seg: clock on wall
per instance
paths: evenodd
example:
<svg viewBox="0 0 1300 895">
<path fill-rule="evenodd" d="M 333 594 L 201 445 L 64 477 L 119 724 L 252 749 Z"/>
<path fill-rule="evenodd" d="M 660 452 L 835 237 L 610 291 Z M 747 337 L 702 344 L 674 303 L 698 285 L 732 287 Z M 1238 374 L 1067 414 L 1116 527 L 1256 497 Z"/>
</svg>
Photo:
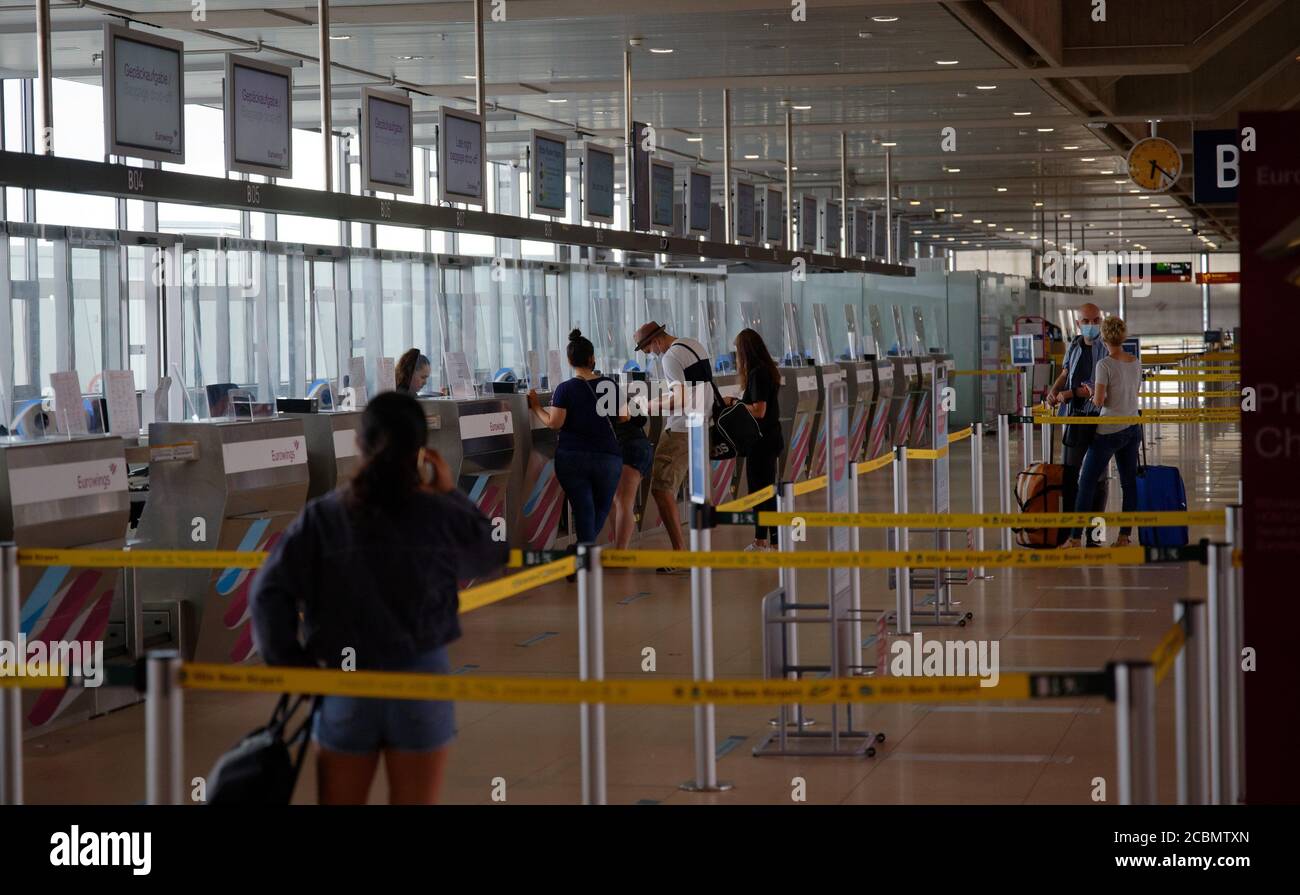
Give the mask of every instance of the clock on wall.
<svg viewBox="0 0 1300 895">
<path fill-rule="evenodd" d="M 1182 172 L 1182 156 L 1178 149 L 1169 141 L 1161 137 L 1148 137 L 1137 142 L 1130 151 L 1128 158 L 1129 176 L 1133 183 L 1144 190 L 1155 192 L 1165 192 L 1176 183 Z"/>
</svg>

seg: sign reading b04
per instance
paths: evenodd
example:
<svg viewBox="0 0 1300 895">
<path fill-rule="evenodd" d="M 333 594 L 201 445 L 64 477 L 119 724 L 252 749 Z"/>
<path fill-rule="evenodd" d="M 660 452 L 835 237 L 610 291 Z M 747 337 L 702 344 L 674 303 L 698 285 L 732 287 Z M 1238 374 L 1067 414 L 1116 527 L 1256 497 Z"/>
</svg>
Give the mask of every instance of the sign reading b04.
<svg viewBox="0 0 1300 895">
<path fill-rule="evenodd" d="M 1163 192 L 1173 187 L 1182 173 L 1182 160 L 1180 151 L 1169 141 L 1160 137 L 1148 137 L 1137 142 L 1130 151 L 1128 158 L 1129 179 L 1137 186 L 1150 192 Z"/>
</svg>

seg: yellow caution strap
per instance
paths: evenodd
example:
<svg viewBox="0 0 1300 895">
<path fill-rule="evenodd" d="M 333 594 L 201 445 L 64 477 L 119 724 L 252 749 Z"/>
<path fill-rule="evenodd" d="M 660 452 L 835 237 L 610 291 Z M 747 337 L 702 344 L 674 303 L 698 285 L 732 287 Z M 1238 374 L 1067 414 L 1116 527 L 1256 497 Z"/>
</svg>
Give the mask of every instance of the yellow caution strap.
<svg viewBox="0 0 1300 895">
<path fill-rule="evenodd" d="M 874 459 L 861 462 L 855 466 L 859 475 L 867 474 L 891 465 L 894 459 L 892 454 L 886 454 Z"/>
<path fill-rule="evenodd" d="M 1186 633 L 1184 625 L 1180 622 L 1173 625 L 1165 634 L 1152 654 L 1150 659 L 1155 671 L 1156 685 L 1160 684 L 1172 667 L 1176 658 L 1181 651 L 1186 641 Z"/>
<path fill-rule="evenodd" d="M 1211 409 L 1145 413 L 1141 416 L 1078 417 L 1074 416 L 1058 417 L 1036 415 L 1033 420 L 1035 425 L 1150 425 L 1188 423 L 1232 423 L 1240 420 L 1241 410 L 1225 408 L 1222 412 Z"/>
<path fill-rule="evenodd" d="M 743 497 L 719 505 L 714 509 L 725 512 L 737 512 L 750 509 L 775 496 L 776 490 L 775 485 L 770 485 Z"/>
<path fill-rule="evenodd" d="M 913 528 L 1072 528 L 1092 527 L 1100 521 L 1112 526 L 1167 527 L 1198 526 L 1224 526 L 1226 513 L 1222 510 L 1184 511 L 1089 513 L 1009 513 L 971 514 L 897 513 L 759 512 L 756 524 L 764 526 L 790 526 L 798 520 L 808 527 Z"/>
<path fill-rule="evenodd" d="M 1220 398 L 1234 398 L 1241 397 L 1241 392 L 1233 390 L 1219 390 L 1220 391 L 1184 392 L 1139 391 L 1139 396 L 1144 397 L 1175 398 L 1201 398 L 1205 399 Z"/>
<path fill-rule="evenodd" d="M 1217 382 L 1235 382 L 1241 380 L 1239 375 L 1224 373 L 1170 373 L 1160 372 L 1146 377 L 1146 382 L 1190 382 L 1194 381 Z"/>
<path fill-rule="evenodd" d="M 842 679 L 728 679 L 709 681 L 650 679 L 587 681 L 538 677 L 504 677 L 270 667 L 255 667 L 191 663 L 183 665 L 179 682 L 184 689 L 235 692 L 296 693 L 399 699 L 526 703 L 689 706 L 702 704 L 737 705 L 956 702 L 988 700 L 1020 700 L 1038 697 L 1096 695 L 1101 673 L 1077 674 L 1078 686 L 1069 687 L 1068 675 L 1004 673 L 995 679 L 974 677 L 862 677 Z"/>
<path fill-rule="evenodd" d="M 948 455 L 948 449 L 946 446 L 938 449 L 907 448 L 905 457 L 908 459 L 927 460 L 937 460 Z"/>
<path fill-rule="evenodd" d="M 1011 375 L 1019 375 L 1022 371 L 1018 368 L 1001 368 L 997 369 L 963 370 L 955 370 L 951 372 L 950 376 L 988 376 Z"/>
<path fill-rule="evenodd" d="M 771 552 L 721 551 L 701 552 L 662 550 L 602 551 L 602 564 L 607 567 L 640 568 L 676 567 L 726 569 L 825 568 L 849 567 L 866 568 L 958 568 L 987 567 L 1003 568 L 1062 567 L 1082 567 L 1112 565 L 1139 565 L 1147 563 L 1147 550 L 1139 546 L 1114 548 L 1001 551 L 827 551 Z"/>
<path fill-rule="evenodd" d="M 26 548 L 18 550 L 18 565 L 23 566 L 65 566 L 95 568 L 160 568 L 193 569 L 259 568 L 266 561 L 268 554 L 260 551 L 196 550 L 135 550 L 53 549 Z"/>
<path fill-rule="evenodd" d="M 963 429 L 949 434 L 948 439 L 949 444 L 955 443 L 971 437 L 973 433 L 973 426 L 968 426 Z"/>
<path fill-rule="evenodd" d="M 557 581 L 576 572 L 576 557 L 568 557 L 531 568 L 526 571 L 462 590 L 459 595 L 461 613 L 469 612 L 537 587 Z"/>
<path fill-rule="evenodd" d="M 818 477 L 795 483 L 793 489 L 795 496 L 800 496 L 819 491 L 823 489 L 827 486 L 827 476 L 823 475 Z"/>
</svg>

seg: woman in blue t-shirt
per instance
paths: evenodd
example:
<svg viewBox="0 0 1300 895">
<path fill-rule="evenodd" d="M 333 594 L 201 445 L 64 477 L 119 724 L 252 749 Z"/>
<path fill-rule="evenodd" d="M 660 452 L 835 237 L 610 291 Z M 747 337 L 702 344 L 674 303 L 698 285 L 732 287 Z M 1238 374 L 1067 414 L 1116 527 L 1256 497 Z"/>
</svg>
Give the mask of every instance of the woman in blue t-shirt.
<svg viewBox="0 0 1300 895">
<path fill-rule="evenodd" d="M 623 456 L 613 427 L 618 418 L 617 384 L 613 380 L 595 373 L 594 345 L 575 328 L 568 339 L 567 358 L 577 375 L 555 387 L 549 407 L 542 407 L 534 390 L 528 393 L 529 406 L 548 427 L 559 431 L 555 463 L 556 475 L 572 509 L 575 533 L 579 543 L 594 543 L 606 520 L 622 473 Z"/>
</svg>

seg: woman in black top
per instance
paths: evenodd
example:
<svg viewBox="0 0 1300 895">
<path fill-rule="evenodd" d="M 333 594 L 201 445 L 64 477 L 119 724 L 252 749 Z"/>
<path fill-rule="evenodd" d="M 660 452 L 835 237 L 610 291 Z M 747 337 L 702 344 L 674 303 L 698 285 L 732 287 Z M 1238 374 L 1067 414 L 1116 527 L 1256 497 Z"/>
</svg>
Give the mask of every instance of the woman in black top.
<svg viewBox="0 0 1300 895">
<path fill-rule="evenodd" d="M 426 448 L 427 423 L 416 399 L 396 391 L 378 394 L 364 409 L 358 441 L 362 462 L 347 485 L 311 501 L 281 539 L 254 580 L 250 603 L 255 644 L 268 664 L 449 674 L 448 644 L 460 637 L 457 580 L 483 576 L 504 565 L 509 546 L 493 540 L 491 522 L 457 489 L 443 458 Z M 318 797 L 322 804 L 365 804 L 382 753 L 392 804 L 433 804 L 437 799 L 449 746 L 455 734 L 453 702 L 326 696 L 316 716 L 314 734 L 318 744 Z"/>
<path fill-rule="evenodd" d="M 431 361 L 416 348 L 411 348 L 400 357 L 395 366 L 395 387 L 397 391 L 417 396 L 421 391 L 429 378 L 431 370 Z"/>
<path fill-rule="evenodd" d="M 738 335 L 735 342 L 738 371 L 745 386 L 741 400 L 758 422 L 761 438 L 754 450 L 746 458 L 746 475 L 748 492 L 753 493 L 776 482 L 779 459 L 785 444 L 780 423 L 779 392 L 781 380 L 779 370 L 759 333 L 752 329 L 744 329 Z M 764 551 L 774 548 L 777 531 L 775 527 L 755 526 L 755 541 L 745 550 Z M 774 496 L 755 507 L 758 512 L 776 510 L 776 500 Z M 733 403 L 737 399 L 731 398 L 727 403 Z"/>
</svg>

